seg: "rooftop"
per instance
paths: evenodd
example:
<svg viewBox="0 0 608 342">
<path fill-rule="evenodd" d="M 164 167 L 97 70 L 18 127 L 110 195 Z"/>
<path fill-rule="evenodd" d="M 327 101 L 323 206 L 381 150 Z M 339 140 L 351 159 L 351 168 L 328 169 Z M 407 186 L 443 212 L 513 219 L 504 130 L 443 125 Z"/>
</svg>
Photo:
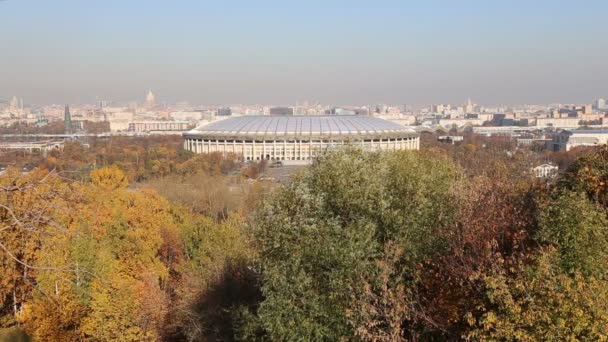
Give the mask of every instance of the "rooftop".
<svg viewBox="0 0 608 342">
<path fill-rule="evenodd" d="M 599 129 L 595 130 L 591 129 L 588 129 L 584 130 L 568 130 L 568 132 L 570 132 L 574 134 L 608 134 L 608 129 Z"/>
<path fill-rule="evenodd" d="M 344 135 L 361 135 L 377 133 L 415 133 L 411 130 L 398 124 L 379 118 L 355 115 L 347 115 L 345 116 L 248 116 L 234 117 L 211 123 L 188 132 L 190 134 L 197 134 L 206 133 L 210 134 L 272 136 L 286 135 L 295 136 L 318 135 L 329 135 L 333 136 Z"/>
</svg>

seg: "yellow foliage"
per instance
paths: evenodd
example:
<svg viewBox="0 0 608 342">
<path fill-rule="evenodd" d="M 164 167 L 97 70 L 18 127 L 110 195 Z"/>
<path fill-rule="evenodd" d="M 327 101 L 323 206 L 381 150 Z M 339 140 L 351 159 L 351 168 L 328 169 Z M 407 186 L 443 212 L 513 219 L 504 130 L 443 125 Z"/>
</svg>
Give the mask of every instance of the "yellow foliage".
<svg viewBox="0 0 608 342">
<path fill-rule="evenodd" d="M 120 188 L 124 188 L 128 186 L 128 180 L 126 176 L 118 167 L 113 165 L 113 166 L 103 168 L 91 171 L 90 176 L 93 184 L 108 190 L 112 190 Z"/>
<path fill-rule="evenodd" d="M 583 340 L 604 341 L 608 340 L 608 284 L 605 280 L 592 278 L 583 278 L 579 273 L 572 277 L 555 267 L 556 254 L 554 250 L 542 251 L 532 267 L 519 266 L 514 277 L 507 277 L 504 272 L 483 275 L 479 278 L 486 289 L 489 302 L 479 307 L 480 316 L 475 318 L 473 313 L 468 313 L 465 319 L 473 328 L 466 337 L 471 340 L 564 341 L 576 341 Z"/>
</svg>

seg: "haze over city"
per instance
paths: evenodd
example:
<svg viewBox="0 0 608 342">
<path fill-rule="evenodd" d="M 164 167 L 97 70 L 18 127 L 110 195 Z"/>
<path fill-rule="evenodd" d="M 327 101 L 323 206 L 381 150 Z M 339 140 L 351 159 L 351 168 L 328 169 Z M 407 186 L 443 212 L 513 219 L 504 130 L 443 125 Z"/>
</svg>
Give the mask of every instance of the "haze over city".
<svg viewBox="0 0 608 342">
<path fill-rule="evenodd" d="M 3 47 L 0 56 L 0 99 L 7 101 L 14 94 L 31 104 L 64 103 L 94 103 L 99 100 L 127 101 L 141 98 L 144 90 L 153 89 L 166 102 L 185 101 L 203 104 L 263 103 L 291 104 L 305 99 L 335 104 L 404 103 L 412 104 L 463 103 L 468 96 L 481 104 L 567 103 L 588 103 L 607 94 L 608 27 L 605 23 L 608 7 L 606 1 L 365 1 L 186 1 L 96 1 L 62 0 L 46 1 L 8 0 L 0 2 L 0 29 Z"/>
</svg>

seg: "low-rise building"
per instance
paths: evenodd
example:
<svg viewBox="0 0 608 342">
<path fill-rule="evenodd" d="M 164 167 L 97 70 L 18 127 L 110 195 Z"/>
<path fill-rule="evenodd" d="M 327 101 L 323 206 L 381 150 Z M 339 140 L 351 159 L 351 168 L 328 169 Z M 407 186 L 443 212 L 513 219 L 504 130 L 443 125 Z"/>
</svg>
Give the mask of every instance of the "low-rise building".
<svg viewBox="0 0 608 342">
<path fill-rule="evenodd" d="M 438 141 L 447 143 L 456 144 L 457 142 L 461 142 L 464 140 L 464 136 L 459 136 L 451 135 L 449 136 L 439 136 L 437 139 Z"/>
<path fill-rule="evenodd" d="M 575 117 L 567 117 L 563 118 L 536 118 L 536 126 L 540 128 L 546 127 L 565 128 L 575 128 L 580 126 L 581 118 Z"/>
<path fill-rule="evenodd" d="M 419 135 L 414 131 L 398 124 L 374 117 L 354 115 L 348 116 L 329 116 L 242 116 L 214 122 L 190 131 L 184 134 L 184 148 L 195 153 L 211 153 L 218 152 L 224 154 L 233 153 L 240 156 L 246 161 L 263 160 L 279 161 L 285 164 L 307 164 L 328 149 L 349 145 L 372 151 L 391 150 L 418 150 L 420 145 Z"/>
<path fill-rule="evenodd" d="M 150 132 L 173 131 L 186 131 L 191 128 L 190 122 L 185 121 L 143 121 L 139 122 L 129 122 L 128 127 L 128 132 Z"/>
<path fill-rule="evenodd" d="M 556 151 L 568 151 L 573 148 L 579 146 L 595 146 L 608 144 L 608 129 L 600 129 L 596 130 L 565 130 L 555 135 L 553 141 L 553 149 Z"/>
<path fill-rule="evenodd" d="M 64 145 L 64 141 L 48 140 L 42 141 L 18 142 L 0 142 L 0 151 L 22 151 L 28 153 L 40 152 L 45 157 L 49 151 L 56 150 L 63 150 Z"/>
<path fill-rule="evenodd" d="M 533 168 L 532 171 L 535 177 L 538 178 L 545 178 L 543 179 L 553 178 L 557 176 L 559 170 L 558 166 L 550 164 L 543 164 Z"/>
</svg>

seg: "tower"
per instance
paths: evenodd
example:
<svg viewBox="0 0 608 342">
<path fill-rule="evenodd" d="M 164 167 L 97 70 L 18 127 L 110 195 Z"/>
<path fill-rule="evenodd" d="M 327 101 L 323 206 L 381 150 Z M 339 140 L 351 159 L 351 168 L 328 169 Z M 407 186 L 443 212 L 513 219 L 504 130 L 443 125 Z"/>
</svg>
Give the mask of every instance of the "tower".
<svg viewBox="0 0 608 342">
<path fill-rule="evenodd" d="M 149 90 L 146 96 L 145 105 L 146 109 L 150 109 L 154 107 L 155 105 L 155 95 L 151 92 L 153 91 Z"/>
<path fill-rule="evenodd" d="M 65 130 L 65 134 L 72 134 L 72 126 L 70 110 L 68 105 L 65 106 L 64 118 Z"/>
<path fill-rule="evenodd" d="M 465 109 L 465 114 L 472 113 L 473 113 L 474 109 L 474 106 L 470 98 L 468 98 L 464 109 Z"/>
<path fill-rule="evenodd" d="M 12 111 L 17 111 L 19 108 L 19 101 L 17 97 L 15 96 L 13 96 L 10 101 L 9 104 L 9 109 Z"/>
</svg>

